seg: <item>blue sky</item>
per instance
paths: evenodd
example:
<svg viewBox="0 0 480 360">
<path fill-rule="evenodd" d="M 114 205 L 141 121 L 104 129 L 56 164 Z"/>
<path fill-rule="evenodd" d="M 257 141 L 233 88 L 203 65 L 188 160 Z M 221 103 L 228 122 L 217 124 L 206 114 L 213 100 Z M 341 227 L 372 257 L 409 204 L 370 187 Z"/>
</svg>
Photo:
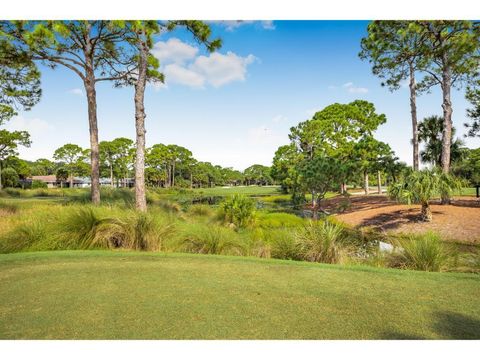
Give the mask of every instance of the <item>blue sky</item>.
<svg viewBox="0 0 480 360">
<path fill-rule="evenodd" d="M 269 165 L 278 146 L 288 143 L 289 128 L 309 118 L 313 113 L 334 102 L 346 103 L 361 98 L 374 103 L 378 111 L 386 114 L 388 122 L 377 130 L 377 138 L 388 143 L 403 162 L 411 163 L 411 130 L 408 87 L 403 88 L 393 93 L 381 87 L 379 79 L 371 74 L 370 65 L 358 58 L 360 39 L 365 36 L 367 21 L 266 21 L 236 23 L 230 22 L 212 24 L 214 33 L 222 38 L 223 46 L 216 54 L 208 54 L 184 31 L 179 30 L 157 37 L 154 52 L 161 62 L 167 84 L 159 87 L 149 86 L 146 96 L 147 127 L 147 146 L 159 143 L 182 145 L 191 150 L 195 158 L 224 166 L 231 166 L 241 170 L 254 163 Z M 41 67 L 43 94 L 42 101 L 29 112 L 23 112 L 9 123 L 8 128 L 30 131 L 33 143 L 31 148 L 19 150 L 22 157 L 32 160 L 42 157 L 51 158 L 55 149 L 68 142 L 88 147 L 89 143 L 86 101 L 81 81 L 74 73 L 60 68 L 53 70 Z M 134 138 L 133 89 L 114 89 L 109 83 L 102 83 L 97 87 L 99 132 L 100 140 L 109 140 L 120 136 Z M 441 95 L 438 88 L 418 98 L 418 119 L 433 114 L 441 115 Z M 465 110 L 468 105 L 461 92 L 453 91 L 453 120 L 460 136 L 464 133 Z M 466 139 L 468 147 L 480 147 L 480 141 L 476 139 Z"/>
</svg>

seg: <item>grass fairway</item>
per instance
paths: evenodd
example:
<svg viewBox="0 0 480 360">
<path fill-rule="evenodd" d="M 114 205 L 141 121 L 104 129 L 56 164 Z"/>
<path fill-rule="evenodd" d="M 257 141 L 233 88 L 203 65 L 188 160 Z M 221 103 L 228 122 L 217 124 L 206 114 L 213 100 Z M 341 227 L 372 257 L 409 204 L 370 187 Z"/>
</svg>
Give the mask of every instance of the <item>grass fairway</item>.
<svg viewBox="0 0 480 360">
<path fill-rule="evenodd" d="M 261 259 L 198 255 L 95 251 L 67 251 L 63 252 L 23 253 L 0 255 L 0 338 L 5 339 L 347 339 L 444 338 L 465 339 L 480 338 L 480 276 L 471 274 L 429 273 L 359 267 L 346 267 Z"/>
<path fill-rule="evenodd" d="M 194 192 L 203 194 L 205 196 L 227 196 L 236 194 L 240 194 L 248 196 L 255 196 L 280 195 L 280 186 L 236 186 L 234 187 L 223 187 L 203 188 L 199 188 L 193 189 Z"/>
</svg>

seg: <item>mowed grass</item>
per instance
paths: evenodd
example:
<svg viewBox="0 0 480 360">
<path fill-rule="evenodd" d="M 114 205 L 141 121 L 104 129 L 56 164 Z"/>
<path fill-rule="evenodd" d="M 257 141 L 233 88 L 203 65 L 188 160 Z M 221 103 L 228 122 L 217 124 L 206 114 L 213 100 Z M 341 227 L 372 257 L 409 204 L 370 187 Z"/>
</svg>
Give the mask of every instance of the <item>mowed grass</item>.
<svg viewBox="0 0 480 360">
<path fill-rule="evenodd" d="M 480 279 L 478 275 L 405 271 L 360 267 L 350 267 L 236 257 L 197 255 L 100 251 L 65 251 L 0 255 L 0 338 L 5 339 L 399 339 L 410 338 L 480 339 Z"/>
<path fill-rule="evenodd" d="M 281 194 L 279 186 L 236 186 L 232 187 L 224 187 L 202 188 L 197 188 L 192 190 L 196 193 L 200 193 L 205 196 L 227 196 L 231 195 L 238 194 L 249 196 L 258 196 L 277 195 Z"/>
</svg>

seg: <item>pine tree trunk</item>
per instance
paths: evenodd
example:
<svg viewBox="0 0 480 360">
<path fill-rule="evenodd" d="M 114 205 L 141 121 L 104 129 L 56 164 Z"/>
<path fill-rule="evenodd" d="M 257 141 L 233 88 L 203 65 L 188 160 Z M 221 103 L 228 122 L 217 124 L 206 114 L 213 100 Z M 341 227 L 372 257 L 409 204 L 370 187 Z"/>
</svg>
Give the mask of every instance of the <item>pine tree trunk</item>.
<svg viewBox="0 0 480 360">
<path fill-rule="evenodd" d="M 73 187 L 73 175 L 71 172 L 69 175 L 70 179 L 69 180 L 69 186 L 71 190 Z"/>
<path fill-rule="evenodd" d="M 139 49 L 139 74 L 135 86 L 135 114 L 136 136 L 136 147 L 135 170 L 135 201 L 136 209 L 143 212 L 147 210 L 145 186 L 145 120 L 146 116 L 144 106 L 144 96 L 147 78 L 147 67 L 148 47 L 146 43 L 144 33 L 138 47 Z"/>
<path fill-rule="evenodd" d="M 2 182 L 2 163 L 0 160 L 0 191 L 3 187 Z"/>
<path fill-rule="evenodd" d="M 377 180 L 378 194 L 380 195 L 382 194 L 381 181 L 381 172 L 379 171 L 377 171 Z"/>
<path fill-rule="evenodd" d="M 87 97 L 89 125 L 91 162 L 91 195 L 92 203 L 96 205 L 100 204 L 100 180 L 99 157 L 98 131 L 97 114 L 96 94 L 95 83 L 95 78 L 91 61 L 87 56 L 87 68 L 90 67 L 87 71 L 86 77 L 84 83 Z"/>
<path fill-rule="evenodd" d="M 413 143 L 413 168 L 415 171 L 419 170 L 419 151 L 418 128 L 417 116 L 416 99 L 416 91 L 415 72 L 412 64 L 410 64 L 410 81 L 409 85 L 410 91 L 410 99 L 411 115 L 413 135 L 412 141 Z"/>
<path fill-rule="evenodd" d="M 432 214 L 430 206 L 428 202 L 426 203 L 422 203 L 421 208 L 421 220 L 427 222 L 433 221 L 432 220 Z"/>
<path fill-rule="evenodd" d="M 114 187 L 114 183 L 113 170 L 113 166 L 114 165 L 110 164 L 110 183 L 112 188 Z"/>
<path fill-rule="evenodd" d="M 366 171 L 364 171 L 364 187 L 365 195 L 369 195 L 369 181 L 368 172 Z"/>
<path fill-rule="evenodd" d="M 442 170 L 444 173 L 448 173 L 450 168 L 451 137 L 452 129 L 452 112 L 453 114 L 451 99 L 451 70 L 447 65 L 444 69 L 442 76 L 442 91 L 443 101 L 442 105 L 444 118 L 444 126 L 442 138 L 442 154 L 441 158 L 442 166 Z M 444 63 L 447 61 L 446 58 Z"/>
</svg>

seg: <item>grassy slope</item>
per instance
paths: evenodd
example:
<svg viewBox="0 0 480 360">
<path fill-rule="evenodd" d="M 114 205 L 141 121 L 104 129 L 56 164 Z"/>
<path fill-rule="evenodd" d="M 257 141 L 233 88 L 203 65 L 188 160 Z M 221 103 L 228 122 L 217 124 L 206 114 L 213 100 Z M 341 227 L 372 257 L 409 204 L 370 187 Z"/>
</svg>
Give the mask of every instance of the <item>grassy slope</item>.
<svg viewBox="0 0 480 360">
<path fill-rule="evenodd" d="M 350 338 L 356 339 L 405 338 L 480 338 L 480 308 L 477 303 L 480 292 L 480 279 L 477 275 L 415 272 L 357 267 L 345 267 L 260 259 L 197 255 L 121 252 L 53 252 L 0 255 L 0 338 L 5 338 L 144 339 L 226 339 L 278 339 L 290 338 L 305 339 Z"/>
</svg>

